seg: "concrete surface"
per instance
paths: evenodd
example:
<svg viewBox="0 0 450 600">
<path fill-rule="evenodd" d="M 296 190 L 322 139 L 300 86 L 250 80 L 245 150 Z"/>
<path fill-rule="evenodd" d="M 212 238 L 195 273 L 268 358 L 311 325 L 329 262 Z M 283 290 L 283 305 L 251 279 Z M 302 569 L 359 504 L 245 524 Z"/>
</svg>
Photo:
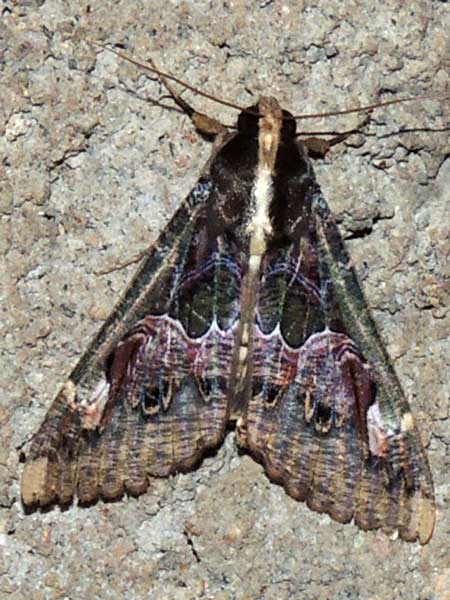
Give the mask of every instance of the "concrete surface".
<svg viewBox="0 0 450 600">
<path fill-rule="evenodd" d="M 133 267 L 101 276 L 98 271 L 132 257 L 151 243 L 194 182 L 210 151 L 183 116 L 147 102 L 164 94 L 158 84 L 110 53 L 93 50 L 87 39 L 121 44 L 137 59 L 153 58 L 158 64 L 204 90 L 247 105 L 262 93 L 276 95 L 292 113 L 332 110 L 390 98 L 449 90 L 450 54 L 450 12 L 448 3 L 428 0 L 363 2 L 292 1 L 230 2 L 106 1 L 102 2 L 3 1 L 0 25 L 0 158 L 1 264 L 0 531 L 0 598 L 5 599 L 224 599 L 450 600 L 449 364 L 450 152 L 449 133 L 426 131 L 398 134 L 402 128 L 441 128 L 450 125 L 449 100 L 403 104 L 375 112 L 367 134 L 335 148 L 315 170 L 330 205 L 338 216 L 371 307 L 403 385 L 420 420 L 434 476 L 439 513 L 436 534 L 425 548 L 335 523 L 295 502 L 265 477 L 260 466 L 236 451 L 231 432 L 221 450 L 191 473 L 156 482 L 145 496 L 116 503 L 24 515 L 19 496 L 20 453 L 43 418 L 50 402 L 131 277 Z M 360 116 L 301 123 L 303 129 L 344 129 L 357 123 Z M 196 106 L 232 124 L 234 112 L 196 97 Z"/>
</svg>

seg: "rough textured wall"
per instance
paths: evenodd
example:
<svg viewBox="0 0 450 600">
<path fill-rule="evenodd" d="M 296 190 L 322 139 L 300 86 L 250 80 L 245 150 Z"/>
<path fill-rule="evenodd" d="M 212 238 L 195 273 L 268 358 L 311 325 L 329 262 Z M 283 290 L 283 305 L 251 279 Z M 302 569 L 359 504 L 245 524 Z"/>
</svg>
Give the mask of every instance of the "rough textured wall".
<svg viewBox="0 0 450 600">
<path fill-rule="evenodd" d="M 146 98 L 160 99 L 163 90 L 131 65 L 106 52 L 96 53 L 86 42 L 87 38 L 122 43 L 136 58 L 152 57 L 159 65 L 201 88 L 246 105 L 270 90 L 292 113 L 320 111 L 368 103 L 379 98 L 437 92 L 449 87 L 450 47 L 450 12 L 448 3 L 428 0 L 367 2 L 309 1 L 213 2 L 107 1 L 101 2 L 7 1 L 1 5 L 0 170 L 2 328 L 0 420 L 0 596 L 5 599 L 52 598 L 275 599 L 449 600 L 450 596 L 449 370 L 450 148 L 447 133 L 424 131 L 396 135 L 401 128 L 442 128 L 450 123 L 449 101 L 406 103 L 375 113 L 367 134 L 335 148 L 316 168 L 318 179 L 339 220 L 381 333 L 422 428 L 434 475 L 439 511 L 437 529 L 431 543 L 423 548 L 335 523 L 297 503 L 266 478 L 260 466 L 236 451 L 232 432 L 218 453 L 191 473 L 156 482 L 145 496 L 116 503 L 25 516 L 19 500 L 20 452 L 40 423 L 50 402 L 130 278 L 134 267 L 100 276 L 97 271 L 127 259 L 150 244 L 194 182 L 210 151 L 183 116 L 147 103 Z M 236 114 L 196 97 L 195 105 L 231 124 Z M 361 117 L 349 117 L 306 125 L 315 129 L 351 128 Z"/>
</svg>

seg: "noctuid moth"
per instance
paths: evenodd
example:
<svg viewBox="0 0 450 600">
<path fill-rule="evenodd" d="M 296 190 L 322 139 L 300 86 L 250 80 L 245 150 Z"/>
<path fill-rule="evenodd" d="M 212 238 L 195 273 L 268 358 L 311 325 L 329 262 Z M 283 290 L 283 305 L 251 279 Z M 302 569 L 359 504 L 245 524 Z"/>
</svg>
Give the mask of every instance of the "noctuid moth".
<svg viewBox="0 0 450 600">
<path fill-rule="evenodd" d="M 295 118 L 272 97 L 263 97 L 254 106 L 241 111 L 234 131 L 195 111 L 173 91 L 165 74 L 156 71 L 178 105 L 186 112 L 199 132 L 214 140 L 214 151 L 196 185 L 176 212 L 132 280 L 126 292 L 54 400 L 26 455 L 21 489 L 23 505 L 29 510 L 54 504 L 67 505 L 76 496 L 81 504 L 144 493 L 152 479 L 191 469 L 208 450 L 216 448 L 224 438 L 229 421 L 235 422 L 238 444 L 261 462 L 270 479 L 283 485 L 288 494 L 340 522 L 354 521 L 360 528 L 397 532 L 403 540 L 428 543 L 435 524 L 435 505 L 431 472 L 410 409 L 377 333 L 337 227 L 316 180 L 310 157 L 312 143 L 298 141 Z"/>
</svg>

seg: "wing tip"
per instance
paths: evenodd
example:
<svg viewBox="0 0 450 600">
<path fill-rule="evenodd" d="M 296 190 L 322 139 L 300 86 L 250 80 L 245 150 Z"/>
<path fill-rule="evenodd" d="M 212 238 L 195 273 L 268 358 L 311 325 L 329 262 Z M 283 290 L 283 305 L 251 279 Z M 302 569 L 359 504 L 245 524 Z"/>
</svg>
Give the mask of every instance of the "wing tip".
<svg viewBox="0 0 450 600">
<path fill-rule="evenodd" d="M 418 525 L 417 529 L 419 542 L 423 545 L 427 544 L 430 540 L 434 532 L 436 521 L 436 507 L 433 499 L 421 497 L 418 500 Z"/>
<path fill-rule="evenodd" d="M 42 506 L 49 503 L 45 501 L 45 491 L 48 469 L 48 458 L 44 457 L 40 457 L 25 464 L 21 482 L 21 497 L 23 505 L 27 508 Z"/>
</svg>

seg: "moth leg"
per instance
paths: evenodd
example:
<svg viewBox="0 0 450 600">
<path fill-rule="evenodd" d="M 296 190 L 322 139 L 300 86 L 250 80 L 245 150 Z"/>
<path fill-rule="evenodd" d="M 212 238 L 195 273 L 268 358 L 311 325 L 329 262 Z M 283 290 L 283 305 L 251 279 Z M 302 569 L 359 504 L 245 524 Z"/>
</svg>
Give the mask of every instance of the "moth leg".
<svg viewBox="0 0 450 600">
<path fill-rule="evenodd" d="M 152 247 L 151 245 L 135 255 L 124 261 L 106 268 L 95 271 L 93 273 L 97 276 L 105 275 L 115 271 L 124 269 L 133 264 L 139 263 L 140 261 L 148 255 L 149 251 Z"/>
<path fill-rule="evenodd" d="M 367 126 L 370 121 L 370 114 L 368 114 L 362 122 L 357 127 L 337 134 L 329 140 L 325 140 L 317 137 L 310 137 L 303 140 L 303 143 L 307 150 L 309 156 L 314 159 L 324 158 L 331 148 L 332 147 L 346 140 L 349 136 L 360 133 L 363 133 L 363 129 Z"/>
<path fill-rule="evenodd" d="M 189 118 L 200 135 L 201 135 L 210 140 L 221 134 L 227 133 L 228 129 L 220 121 L 197 111 L 177 93 L 167 79 L 163 76 L 159 75 L 160 80 L 174 101 Z M 148 61 L 153 68 L 158 69 L 150 58 Z"/>
</svg>

